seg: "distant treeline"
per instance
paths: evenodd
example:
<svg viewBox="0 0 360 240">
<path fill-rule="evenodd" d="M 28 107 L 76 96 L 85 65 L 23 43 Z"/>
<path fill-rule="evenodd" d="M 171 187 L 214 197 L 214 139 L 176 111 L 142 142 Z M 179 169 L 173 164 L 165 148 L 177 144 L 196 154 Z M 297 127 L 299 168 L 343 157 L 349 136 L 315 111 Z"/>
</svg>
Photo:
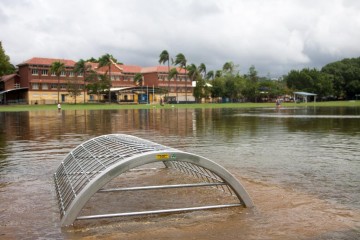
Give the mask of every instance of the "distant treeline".
<svg viewBox="0 0 360 240">
<path fill-rule="evenodd" d="M 357 94 L 359 97 L 360 91 L 360 56 L 359 58 L 343 59 L 343 60 L 327 64 L 321 70 L 313 69 L 292 70 L 283 79 L 286 83 L 287 87 L 294 90 L 310 92 L 318 94 L 318 97 L 328 99 L 355 99 Z"/>
</svg>

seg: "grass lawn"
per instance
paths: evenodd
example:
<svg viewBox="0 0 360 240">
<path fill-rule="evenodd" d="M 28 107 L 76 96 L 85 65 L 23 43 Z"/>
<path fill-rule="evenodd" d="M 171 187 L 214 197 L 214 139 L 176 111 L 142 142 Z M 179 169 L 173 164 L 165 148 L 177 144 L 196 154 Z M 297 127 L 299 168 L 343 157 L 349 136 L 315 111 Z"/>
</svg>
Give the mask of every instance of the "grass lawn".
<svg viewBox="0 0 360 240">
<path fill-rule="evenodd" d="M 262 108 L 275 107 L 275 103 L 214 103 L 192 104 L 165 104 L 163 107 L 158 104 L 131 104 L 127 105 L 113 104 L 105 104 L 62 104 L 62 110 L 100 110 L 123 109 L 147 109 L 160 108 L 164 109 L 175 108 L 187 108 L 191 109 L 200 108 Z M 360 107 L 360 101 L 332 101 L 330 102 L 290 103 L 283 103 L 282 107 L 348 107 Z M 31 111 L 57 111 L 57 105 L 0 105 L 0 112 L 8 112 Z"/>
</svg>

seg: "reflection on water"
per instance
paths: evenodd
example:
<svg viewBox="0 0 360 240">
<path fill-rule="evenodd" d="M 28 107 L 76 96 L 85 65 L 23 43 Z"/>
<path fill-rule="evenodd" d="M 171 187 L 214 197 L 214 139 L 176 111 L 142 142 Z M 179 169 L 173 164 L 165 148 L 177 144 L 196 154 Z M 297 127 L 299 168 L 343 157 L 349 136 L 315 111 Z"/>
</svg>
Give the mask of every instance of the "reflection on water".
<svg viewBox="0 0 360 240">
<path fill-rule="evenodd" d="M 309 238 L 352 238 L 359 235 L 360 187 L 360 157 L 358 149 L 360 145 L 360 108 L 355 108 L 223 109 L 173 109 L 88 111 L 57 111 L 0 113 L 0 216 L 2 220 L 0 227 L 0 238 L 31 238 L 42 237 L 47 238 L 76 237 L 89 235 L 114 237 L 121 236 L 117 229 L 139 233 L 130 237 L 138 238 L 142 237 L 138 222 L 145 221 L 149 229 L 161 235 L 180 239 L 188 237 L 183 231 L 189 231 L 203 238 L 210 238 L 199 229 L 204 226 L 200 222 L 209 218 L 215 219 L 210 223 L 213 229 L 228 229 L 223 234 L 211 232 L 217 238 L 222 237 L 236 239 L 240 224 L 247 227 L 240 228 L 242 232 L 248 239 L 265 238 L 289 238 L 303 234 Z M 93 137 L 111 133 L 121 133 L 130 134 L 210 158 L 227 168 L 243 181 L 254 199 L 256 209 L 250 213 L 234 213 L 236 210 L 181 214 L 126 222 L 122 220 L 106 225 L 97 222 L 88 228 L 82 227 L 72 230 L 61 230 L 59 226 L 59 217 L 52 180 L 52 174 L 66 154 L 79 144 Z M 174 219 L 181 225 L 175 237 L 159 227 L 164 225 L 171 229 Z M 318 231 L 311 231 L 305 226 L 307 221 L 316 226 L 314 222 L 333 227 L 336 231 L 317 226 Z M 338 225 L 331 225 L 326 219 L 336 217 Z M 223 219 L 227 219 L 232 223 L 223 226 Z M 346 223 L 347 229 L 339 223 Z M 281 200 L 275 198 L 279 196 L 283 196 Z"/>
</svg>

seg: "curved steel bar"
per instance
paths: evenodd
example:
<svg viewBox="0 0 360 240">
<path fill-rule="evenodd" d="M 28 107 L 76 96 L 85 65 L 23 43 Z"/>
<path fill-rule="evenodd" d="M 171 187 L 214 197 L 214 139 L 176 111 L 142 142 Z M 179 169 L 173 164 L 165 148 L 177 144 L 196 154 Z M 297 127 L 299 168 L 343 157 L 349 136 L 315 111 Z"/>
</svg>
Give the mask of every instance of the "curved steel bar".
<svg viewBox="0 0 360 240">
<path fill-rule="evenodd" d="M 249 207 L 253 207 L 253 202 L 244 188 L 234 176 L 229 173 L 226 169 L 214 162 L 206 158 L 151 142 L 143 139 L 128 135 L 120 134 L 111 134 L 94 138 L 80 145 L 67 155 L 55 174 L 54 175 L 55 185 L 61 211 L 61 226 L 71 225 L 77 218 L 80 212 L 89 199 L 106 184 L 116 177 L 127 171 L 146 164 L 162 161 L 167 166 L 171 166 L 171 163 L 175 163 L 182 162 L 186 165 L 197 166 L 197 168 L 205 169 L 215 175 L 230 187 L 244 206 Z"/>
</svg>

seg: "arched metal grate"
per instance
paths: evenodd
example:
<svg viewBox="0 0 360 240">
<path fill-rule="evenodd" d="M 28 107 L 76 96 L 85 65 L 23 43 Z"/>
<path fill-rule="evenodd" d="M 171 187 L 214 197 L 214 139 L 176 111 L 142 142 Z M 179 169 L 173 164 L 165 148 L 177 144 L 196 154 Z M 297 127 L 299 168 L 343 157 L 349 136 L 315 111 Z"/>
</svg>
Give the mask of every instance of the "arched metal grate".
<svg viewBox="0 0 360 240">
<path fill-rule="evenodd" d="M 185 152 L 130 135 L 118 134 L 111 134 L 93 138 L 81 144 L 69 153 L 62 162 L 54 175 L 54 180 L 60 211 L 62 226 L 70 225 L 77 219 L 88 219 L 110 217 L 137 215 L 152 213 L 159 213 L 196 210 L 226 207 L 243 205 L 251 208 L 253 204 L 248 194 L 242 186 L 229 172 L 219 165 L 203 157 Z M 91 216 L 78 216 L 81 210 L 89 199 L 97 192 L 132 191 L 159 189 L 180 188 L 201 187 L 214 186 L 233 195 L 236 195 L 239 200 L 239 204 L 227 204 L 175 209 L 165 209 L 142 212 L 133 212 L 106 214 Z M 198 183 L 133 187 L 129 188 L 103 189 L 102 187 L 115 177 L 134 168 L 153 162 L 163 162 L 166 167 L 176 169 L 186 174 L 198 179 Z"/>
</svg>

